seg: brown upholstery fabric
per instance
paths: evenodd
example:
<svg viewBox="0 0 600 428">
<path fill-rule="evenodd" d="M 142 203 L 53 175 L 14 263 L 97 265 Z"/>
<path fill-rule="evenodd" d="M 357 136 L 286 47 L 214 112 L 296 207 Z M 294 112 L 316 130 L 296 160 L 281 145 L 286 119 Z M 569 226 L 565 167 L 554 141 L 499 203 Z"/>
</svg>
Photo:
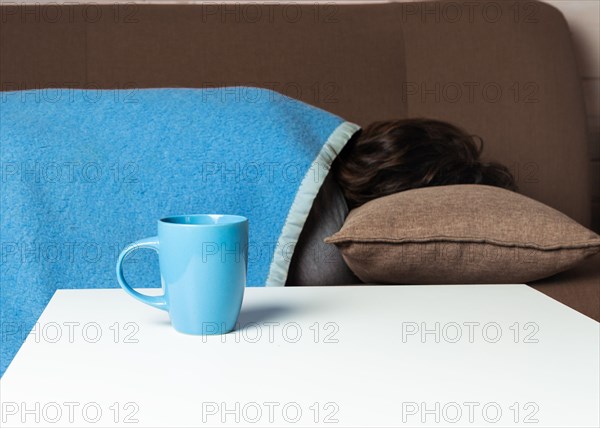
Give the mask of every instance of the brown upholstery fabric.
<svg viewBox="0 0 600 428">
<path fill-rule="evenodd" d="M 591 257 L 572 270 L 558 274 L 554 276 L 530 283 L 529 285 L 539 291 L 557 300 L 591 318 L 600 321 L 600 254 Z"/>
<path fill-rule="evenodd" d="M 396 4 L 398 19 L 402 24 L 405 41 L 407 78 L 404 93 L 409 115 L 431 117 L 453 122 L 482 137 L 485 143 L 483 155 L 506 164 L 515 174 L 520 192 L 561 211 L 585 226 L 590 227 L 591 210 L 585 117 L 582 92 L 567 23 L 559 11 L 547 4 L 535 2 L 483 1 L 474 6 L 471 2 Z"/>
<path fill-rule="evenodd" d="M 410 3 L 395 5 L 405 39 L 406 65 L 403 99 L 408 105 L 408 115 L 439 118 L 460 124 L 485 140 L 484 155 L 507 164 L 515 174 L 521 192 L 565 213 L 585 226 L 589 226 L 590 212 L 589 166 L 585 141 L 585 118 L 582 93 L 568 26 L 560 12 L 550 5 L 536 1 L 520 2 L 452 2 Z M 574 269 L 530 284 L 535 288 L 600 322 L 600 257 L 594 256 Z M 500 86 L 503 96 L 497 101 L 493 91 Z M 493 14 L 497 4 L 501 9 L 498 19 Z M 451 12 L 456 5 L 461 10 L 457 15 Z M 462 89 L 462 96 L 457 96 L 456 85 Z M 483 87 L 488 88 L 489 94 L 483 95 Z M 470 88 L 481 88 L 473 93 Z M 496 3 L 488 7 L 484 3 Z M 459 14 L 461 19 L 454 22 Z"/>
<path fill-rule="evenodd" d="M 444 2 L 356 5 L 293 5 L 262 5 L 157 5 L 129 4 L 53 5 L 6 3 L 0 6 L 0 87 L 1 91 L 32 88 L 59 87 L 101 88 L 236 85 L 253 85 L 271 88 L 323 108 L 363 125 L 375 120 L 412 116 L 428 116 L 456 122 L 487 140 L 484 154 L 510 165 L 524 193 L 562 211 L 587 226 L 589 219 L 588 163 L 585 158 L 583 103 L 567 25 L 558 10 L 539 2 L 495 2 L 503 9 L 499 21 L 493 17 L 493 4 L 483 16 L 484 2 Z M 600 262 L 578 269 L 538 283 L 533 286 L 596 319 L 600 319 L 600 301 L 598 297 Z M 494 84 L 499 84 L 506 96 L 494 103 Z M 478 90 L 470 97 L 468 88 L 489 85 L 487 97 Z M 452 91 L 455 83 L 462 88 L 463 96 L 455 102 Z M 451 8 L 459 6 L 461 18 L 457 22 Z M 432 85 L 437 98 L 427 94 L 428 85 Z"/>
<path fill-rule="evenodd" d="M 226 7 L 213 4 L 197 5 L 143 5 L 139 4 L 76 6 L 27 6 L 15 4 L 0 7 L 0 50 L 0 75 L 3 90 L 58 86 L 84 88 L 256 86 L 269 88 L 325 109 L 362 125 L 381 118 L 401 117 L 406 115 L 399 82 L 404 80 L 404 44 L 397 20 L 386 5 L 256 5 L 231 4 Z"/>
<path fill-rule="evenodd" d="M 405 284 L 522 283 L 543 278 L 573 267 L 583 259 L 600 251 L 600 236 L 580 225 L 567 216 L 545 205 L 517 193 L 496 187 L 477 185 L 454 185 L 413 189 L 373 200 L 351 211 L 341 230 L 325 241 L 340 246 L 345 262 L 362 281 L 369 283 Z"/>
</svg>

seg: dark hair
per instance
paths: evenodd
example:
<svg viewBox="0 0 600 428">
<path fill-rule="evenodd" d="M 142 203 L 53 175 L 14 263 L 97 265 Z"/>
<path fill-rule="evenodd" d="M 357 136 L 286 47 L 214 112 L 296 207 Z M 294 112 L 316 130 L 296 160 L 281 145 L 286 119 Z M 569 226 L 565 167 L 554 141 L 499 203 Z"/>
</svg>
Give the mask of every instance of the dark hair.
<svg viewBox="0 0 600 428">
<path fill-rule="evenodd" d="M 505 166 L 494 162 L 483 162 L 479 159 L 483 148 L 482 139 L 446 122 L 427 119 L 406 119 L 402 120 L 375 122 L 353 136 L 334 163 L 333 170 L 351 209 L 359 206 L 373 199 L 414 188 L 455 184 L 482 184 L 517 190 L 513 176 Z"/>
</svg>

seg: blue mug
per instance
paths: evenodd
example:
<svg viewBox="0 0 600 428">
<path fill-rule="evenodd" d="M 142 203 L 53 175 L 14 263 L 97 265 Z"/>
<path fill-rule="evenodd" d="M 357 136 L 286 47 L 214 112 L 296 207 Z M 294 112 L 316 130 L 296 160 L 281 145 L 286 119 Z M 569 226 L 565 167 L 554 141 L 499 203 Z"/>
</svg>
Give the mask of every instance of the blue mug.
<svg viewBox="0 0 600 428">
<path fill-rule="evenodd" d="M 248 240 L 248 221 L 245 217 L 234 215 L 182 215 L 163 218 L 158 221 L 158 236 L 142 239 L 130 244 L 120 253 L 116 268 L 118 282 L 127 293 L 144 303 L 157 308 L 168 311 L 172 326 L 181 333 L 205 335 L 227 333 L 233 329 L 238 319 L 246 284 Z M 123 272 L 123 261 L 131 252 L 143 248 L 149 248 L 158 252 L 162 286 L 164 294 L 160 296 L 150 296 L 142 294 L 135 290 L 126 282 Z"/>
</svg>

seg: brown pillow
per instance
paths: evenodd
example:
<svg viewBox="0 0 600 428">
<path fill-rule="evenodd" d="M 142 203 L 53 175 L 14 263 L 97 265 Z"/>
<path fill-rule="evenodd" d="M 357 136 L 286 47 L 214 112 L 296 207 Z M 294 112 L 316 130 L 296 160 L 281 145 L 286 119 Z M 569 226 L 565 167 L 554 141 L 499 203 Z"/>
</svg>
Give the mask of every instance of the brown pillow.
<svg viewBox="0 0 600 428">
<path fill-rule="evenodd" d="M 348 266 L 363 281 L 369 283 L 419 284 L 484 283 L 523 283 L 549 276 L 568 269 L 600 250 L 600 236 L 582 226 L 567 216 L 541 203 L 514 192 L 499 188 L 481 185 L 450 185 L 409 190 L 374 200 L 350 212 L 341 230 L 324 241 L 338 246 Z"/>
</svg>

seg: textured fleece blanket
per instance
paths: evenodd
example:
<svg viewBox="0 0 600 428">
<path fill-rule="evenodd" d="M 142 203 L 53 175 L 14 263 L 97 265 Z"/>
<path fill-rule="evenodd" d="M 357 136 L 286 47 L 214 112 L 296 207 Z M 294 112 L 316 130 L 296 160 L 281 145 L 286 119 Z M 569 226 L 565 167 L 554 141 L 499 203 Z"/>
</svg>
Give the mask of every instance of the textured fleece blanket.
<svg viewBox="0 0 600 428">
<path fill-rule="evenodd" d="M 250 235 L 248 286 L 284 286 L 292 250 L 330 164 L 358 127 L 322 110 L 268 90 L 244 87 L 214 89 L 81 90 L 49 89 L 0 93 L 0 125 L 2 174 L 1 235 L 2 250 L 0 295 L 2 336 L 0 375 L 4 372 L 56 289 L 118 287 L 113 269 L 119 252 L 127 243 L 156 234 L 156 221 L 163 216 L 188 213 L 227 213 L 249 217 Z M 154 255 L 142 250 L 130 257 L 124 269 L 133 287 L 160 287 L 158 264 Z"/>
</svg>

